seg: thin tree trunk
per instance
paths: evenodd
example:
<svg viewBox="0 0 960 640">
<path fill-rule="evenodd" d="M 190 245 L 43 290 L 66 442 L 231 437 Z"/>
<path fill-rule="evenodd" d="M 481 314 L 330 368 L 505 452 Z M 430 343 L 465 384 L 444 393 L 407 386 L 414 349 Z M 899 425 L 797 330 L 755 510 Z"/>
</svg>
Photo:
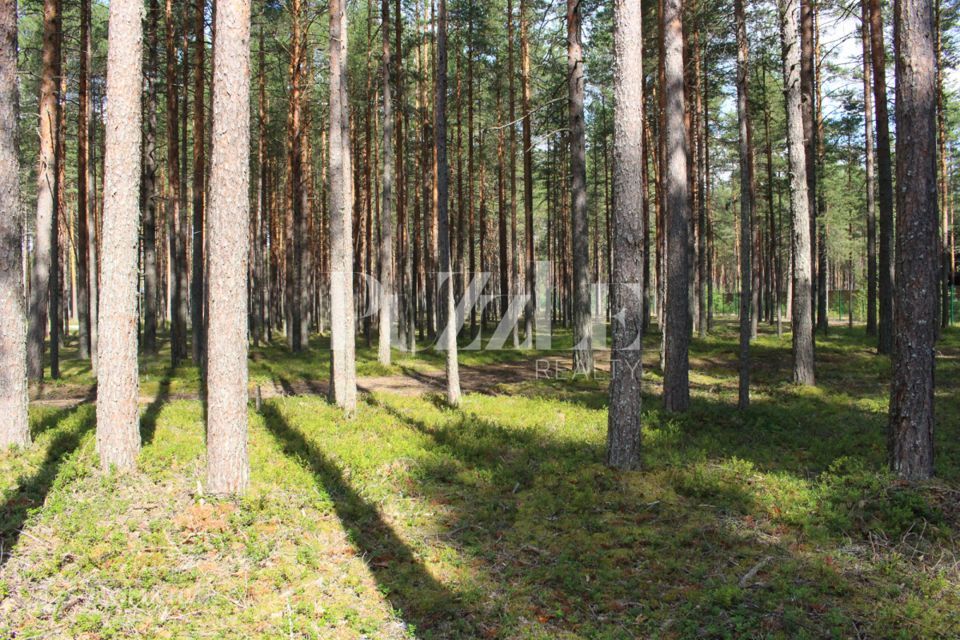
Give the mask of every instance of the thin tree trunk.
<svg viewBox="0 0 960 640">
<path fill-rule="evenodd" d="M 347 412 L 353 412 L 356 408 L 357 397 L 355 359 L 355 329 L 353 305 L 353 279 L 352 275 L 353 249 L 351 238 L 351 203 L 353 199 L 348 92 L 347 87 L 347 14 L 344 0 L 331 0 L 330 5 L 330 122 L 330 201 L 331 341 L 332 353 L 331 400 Z"/>
<path fill-rule="evenodd" d="M 141 153 L 142 31 L 143 0 L 111 0 L 110 7 L 107 71 L 106 122 L 114 123 L 106 129 L 104 172 L 103 248 L 103 284 L 100 310 L 99 373 L 97 403 L 97 444 L 102 469 L 134 469 L 140 445 L 139 416 L 139 387 L 137 353 L 137 290 L 139 214 L 139 189 Z"/>
<path fill-rule="evenodd" d="M 800 82 L 804 143 L 810 234 L 811 274 L 811 300 L 813 321 L 817 321 L 817 229 L 816 172 L 815 77 L 814 21 L 815 4 L 818 0 L 800 0 Z"/>
<path fill-rule="evenodd" d="M 744 410 L 750 405 L 750 341 L 754 334 L 755 320 L 761 310 L 752 306 L 753 290 L 753 278 L 752 237 L 754 198 L 753 175 L 748 88 L 749 84 L 749 47 L 744 6 L 744 0 L 735 0 L 737 55 L 738 134 L 739 148 L 740 190 L 740 241 L 741 245 L 740 266 L 741 293 L 740 298 L 739 403 L 739 409 Z"/>
<path fill-rule="evenodd" d="M 144 79 L 145 87 L 144 96 L 145 100 L 144 159 L 142 195 L 143 227 L 143 268 L 144 272 L 143 309 L 143 347 L 145 352 L 152 354 L 157 352 L 157 304 L 158 300 L 157 283 L 158 277 L 156 243 L 156 191 L 157 160 L 156 156 L 157 102 L 158 34 L 159 6 L 157 0 L 149 0 L 147 31 L 147 66 Z M 81 164 L 77 174 L 83 176 L 86 172 L 86 117 L 81 115 L 82 133 L 78 132 L 80 144 L 85 147 L 79 154 Z M 87 199 L 81 178 L 77 184 L 84 193 L 84 204 Z M 81 90 L 81 114 L 84 114 L 84 98 Z M 78 196 L 78 208 L 85 209 L 85 204 L 81 206 Z M 81 72 L 81 88 L 85 83 Z M 90 0 L 82 0 L 85 7 Z M 85 268 L 81 280 L 85 279 Z M 81 320 L 81 333 L 83 333 L 83 324 Z M 86 338 L 81 335 L 81 343 Z"/>
<path fill-rule="evenodd" d="M 522 109 L 523 115 L 522 132 L 524 175 L 524 198 L 526 249 L 526 294 L 527 298 L 524 311 L 525 343 L 529 349 L 533 346 L 534 319 L 536 311 L 536 287 L 533 212 L 533 154 L 532 131 L 532 84 L 530 63 L 529 22 L 530 0 L 520 0 L 520 34 L 522 90 Z"/>
<path fill-rule="evenodd" d="M 437 65 L 434 125 L 435 143 L 438 169 L 437 182 L 439 211 L 438 222 L 440 268 L 440 277 L 443 281 L 443 299 L 445 307 L 445 327 L 441 333 L 443 337 L 439 345 L 446 353 L 447 401 L 450 406 L 459 406 L 461 399 L 459 375 L 457 341 L 457 316 L 454 303 L 452 275 L 450 271 L 449 194 L 449 184 L 448 177 L 446 108 L 447 100 L 447 15 L 446 0 L 439 0 L 439 8 L 437 26 L 437 46 L 436 61 Z"/>
<path fill-rule="evenodd" d="M 878 331 L 877 320 L 877 301 L 876 190 L 874 142 L 871 43 L 870 36 L 870 12 L 868 2 L 864 0 L 861 4 L 861 33 L 863 57 L 863 87 L 864 109 L 866 214 L 867 252 L 867 336 L 876 336 Z"/>
<path fill-rule="evenodd" d="M 790 177 L 790 202 L 793 224 L 793 282 L 792 299 L 793 355 L 794 359 L 793 376 L 794 384 L 815 385 L 814 350 L 811 285 L 812 277 L 812 255 L 810 251 L 810 212 L 807 191 L 806 160 L 803 132 L 803 106 L 801 100 L 800 59 L 800 41 L 797 24 L 798 0 L 778 0 L 779 5 L 786 102 L 787 135 Z"/>
<path fill-rule="evenodd" d="M 247 271 L 248 267 L 249 167 L 246 154 L 236 151 L 249 149 L 250 38 L 250 0 L 218 1 L 215 15 L 214 68 L 212 107 L 213 122 L 211 161 L 208 254 L 211 286 L 208 293 L 209 333 L 206 351 L 207 393 L 207 490 L 216 495 L 241 493 L 248 485 L 247 433 L 248 375 Z"/>
<path fill-rule="evenodd" d="M 194 26 L 194 61 L 193 164 L 192 187 L 192 220 L 193 224 L 192 245 L 192 275 L 190 287 L 192 332 L 193 338 L 192 349 L 193 363 L 202 366 L 205 338 L 204 323 L 204 210 L 206 169 L 205 162 L 205 129 L 206 125 L 205 100 L 205 0 L 194 0 L 195 5 Z"/>
<path fill-rule="evenodd" d="M 690 199 L 688 173 L 689 142 L 684 120 L 685 115 L 682 4 L 681 0 L 665 0 L 663 18 L 665 95 L 666 103 L 663 134 L 667 151 L 665 181 L 667 233 L 667 291 L 664 396 L 665 409 L 671 412 L 683 412 L 689 408 L 689 347 L 691 324 L 689 297 L 690 247 Z"/>
<path fill-rule="evenodd" d="M 880 243 L 879 268 L 879 327 L 878 352 L 886 356 L 892 353 L 895 308 L 893 303 L 894 271 L 894 196 L 886 80 L 885 52 L 880 0 L 863 0 L 869 3 L 871 32 L 871 49 L 874 99 L 876 116 Z"/>
<path fill-rule="evenodd" d="M 394 121 L 391 82 L 391 61 L 389 0 L 382 0 L 381 8 L 382 16 L 382 52 L 383 132 L 383 175 L 382 180 L 380 254 L 380 285 L 381 289 L 379 317 L 378 356 L 380 364 L 388 367 L 391 362 L 392 309 L 394 290 L 394 275 L 392 201 L 393 195 L 393 149 Z M 398 14 L 395 18 L 398 22 L 402 20 L 402 15 Z"/>
<path fill-rule="evenodd" d="M 40 85 L 39 157 L 37 175 L 37 195 L 36 232 L 34 242 L 34 259 L 30 275 L 29 300 L 29 316 L 28 371 L 30 380 L 42 380 L 44 371 L 43 358 L 52 276 L 58 262 L 58 248 L 54 242 L 57 227 L 55 205 L 57 167 L 56 146 L 59 103 L 57 90 L 61 66 L 61 11 L 60 0 L 43 0 L 43 29 L 42 74 Z"/>
<path fill-rule="evenodd" d="M 20 206 L 19 161 L 17 139 L 17 123 L 19 108 L 17 76 L 17 0 L 0 0 L 0 415 L 4 416 L 0 424 L 0 452 L 12 446 L 27 447 L 31 440 L 28 412 L 27 355 L 27 331 L 23 279 L 23 221 Z"/>
<path fill-rule="evenodd" d="M 181 189 L 179 159 L 179 136 L 177 128 L 179 119 L 179 105 L 176 75 L 177 53 L 175 42 L 175 30 L 172 0 L 166 0 L 165 11 L 166 76 L 167 124 L 167 177 L 170 190 L 167 209 L 170 246 L 171 284 L 172 289 L 171 304 L 171 359 L 174 366 L 178 365 L 186 355 L 186 319 L 183 299 L 186 293 L 183 289 L 181 274 L 185 268 L 184 262 L 186 257 L 181 246 Z"/>
<path fill-rule="evenodd" d="M 574 322 L 574 343 L 573 364 L 575 373 L 591 376 L 594 370 L 592 346 L 592 322 L 590 302 L 588 207 L 586 181 L 586 153 L 584 107 L 584 64 L 581 37 L 580 0 L 567 0 L 568 85 L 569 97 L 570 154 L 572 179 L 571 204 L 573 234 Z"/>
<path fill-rule="evenodd" d="M 614 169 L 616 244 L 614 249 L 617 259 L 612 263 L 613 299 L 611 303 L 612 314 L 620 319 L 613 323 L 613 352 L 611 364 L 610 399 L 606 461 L 609 466 L 621 470 L 635 470 L 641 467 L 641 405 L 644 268 L 644 242 L 646 221 L 643 215 L 644 184 L 643 67 L 642 9 L 639 2 L 628 0 L 616 0 L 614 7 L 614 90 L 615 94 L 614 119 Z"/>
</svg>

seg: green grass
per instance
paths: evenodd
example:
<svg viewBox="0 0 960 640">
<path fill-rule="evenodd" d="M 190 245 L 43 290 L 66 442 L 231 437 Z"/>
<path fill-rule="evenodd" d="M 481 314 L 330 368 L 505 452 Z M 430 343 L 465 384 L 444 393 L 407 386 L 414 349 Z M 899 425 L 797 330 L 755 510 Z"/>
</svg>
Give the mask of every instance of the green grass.
<svg viewBox="0 0 960 640">
<path fill-rule="evenodd" d="M 755 346 L 754 404 L 747 413 L 736 412 L 735 328 L 721 325 L 716 335 L 692 346 L 694 407 L 683 417 L 660 412 L 654 335 L 648 343 L 644 424 L 644 472 L 617 475 L 602 466 L 607 415 L 603 380 L 531 380 L 509 384 L 502 395 L 468 395 L 459 410 L 448 409 L 435 397 L 367 396 L 352 421 L 316 396 L 270 399 L 250 420 L 252 488 L 241 500 L 222 502 L 203 496 L 204 438 L 201 405 L 169 394 L 144 409 L 145 444 L 137 475 L 105 476 L 96 471 L 92 408 L 32 411 L 36 443 L 27 451 L 0 454 L 0 637 L 463 638 L 582 639 L 657 638 L 950 638 L 960 636 L 960 393 L 960 333 L 949 331 L 940 348 L 936 482 L 917 487 L 904 486 L 885 472 L 885 426 L 889 363 L 873 355 L 863 332 L 838 329 L 818 345 L 819 389 L 790 386 L 789 336 L 762 335 Z M 294 358 L 278 342 L 258 351 L 251 366 L 254 381 L 323 382 L 330 366 L 321 347 Z M 373 351 L 359 349 L 361 375 L 394 375 L 403 367 L 441 367 L 435 355 L 398 356 L 397 369 L 379 370 Z M 170 376 L 160 359 L 144 375 L 171 389 L 187 389 L 197 380 L 189 368 Z M 516 362 L 518 353 L 464 355 L 473 367 Z"/>
</svg>

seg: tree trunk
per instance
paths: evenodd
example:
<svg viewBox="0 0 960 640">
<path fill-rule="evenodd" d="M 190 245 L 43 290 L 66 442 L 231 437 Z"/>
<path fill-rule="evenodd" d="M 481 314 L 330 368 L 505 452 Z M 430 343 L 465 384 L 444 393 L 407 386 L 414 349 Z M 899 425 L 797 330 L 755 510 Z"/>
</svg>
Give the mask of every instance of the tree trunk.
<svg viewBox="0 0 960 640">
<path fill-rule="evenodd" d="M 792 322 L 793 326 L 793 374 L 794 384 L 815 385 L 813 326 L 811 286 L 812 276 L 812 255 L 810 249 L 811 234 L 809 201 L 807 194 L 806 158 L 803 133 L 803 106 L 801 101 L 800 70 L 800 40 L 797 26 L 798 0 L 778 0 L 779 6 L 786 103 L 787 135 L 790 177 L 790 202 L 793 224 L 792 240 L 793 254 Z"/>
<path fill-rule="evenodd" d="M 816 226 L 818 213 L 816 208 L 817 178 L 816 174 L 815 83 L 814 22 L 815 0 L 800 0 L 800 84 L 804 142 L 810 234 L 811 272 L 811 299 L 813 319 L 816 323 L 817 303 L 817 231 Z"/>
<path fill-rule="evenodd" d="M 614 7 L 614 89 L 615 95 L 614 118 L 614 210 L 616 233 L 614 251 L 617 259 L 612 263 L 613 298 L 611 302 L 612 315 L 618 319 L 613 322 L 613 351 L 611 363 L 610 400 L 606 461 L 609 466 L 621 470 L 635 470 L 641 468 L 641 405 L 644 268 L 644 241 L 646 220 L 643 215 L 644 189 L 643 66 L 642 10 L 639 2 L 628 0 L 616 0 Z"/>
<path fill-rule="evenodd" d="M 5 416 L 0 423 L 0 452 L 12 446 L 26 447 L 31 443 L 28 413 L 27 354 L 27 330 L 23 284 L 23 222 L 20 207 L 19 161 L 17 141 L 18 97 L 17 74 L 17 0 L 0 0 L 0 415 Z"/>
<path fill-rule="evenodd" d="M 524 197 L 526 252 L 526 294 L 527 298 L 524 311 L 525 343 L 528 348 L 533 348 L 534 317 L 536 312 L 536 289 L 533 213 L 533 154 L 532 131 L 532 98 L 529 33 L 529 22 L 530 0 L 520 0 L 520 33 L 522 92 L 522 109 L 523 115 L 522 132 L 524 175 Z"/>
<path fill-rule="evenodd" d="M 750 404 L 750 342 L 753 335 L 754 322 L 759 314 L 759 308 L 753 308 L 753 276 L 752 239 L 754 200 L 753 170 L 750 143 L 749 84 L 749 47 L 744 6 L 744 0 L 735 0 L 737 52 L 738 138 L 739 144 L 740 192 L 740 276 L 741 284 L 740 307 L 739 408 L 744 411 Z"/>
<path fill-rule="evenodd" d="M 206 353 L 207 390 L 207 491 L 217 495 L 241 493 L 248 485 L 249 467 L 247 456 L 248 350 L 247 291 L 249 197 L 249 165 L 245 151 L 249 148 L 250 85 L 249 64 L 250 0 L 232 0 L 217 3 L 212 110 L 213 119 L 209 218 L 210 232 L 207 246 L 211 286 L 208 293 L 209 332 Z"/>
<path fill-rule="evenodd" d="M 331 0 L 330 5 L 330 130 L 330 202 L 331 342 L 332 351 L 331 400 L 344 410 L 352 412 L 356 409 L 355 330 L 353 303 L 353 257 L 351 211 L 353 196 L 350 144 L 349 104 L 347 89 L 347 18 L 344 0 Z"/>
<path fill-rule="evenodd" d="M 457 343 L 457 320 L 453 292 L 453 281 L 450 269 L 449 196 L 449 182 L 448 177 L 446 108 L 447 100 L 447 17 L 446 0 L 439 0 L 438 25 L 437 23 L 436 85 L 434 127 L 434 140 L 437 158 L 437 185 L 439 210 L 438 225 L 440 268 L 440 277 L 443 282 L 442 300 L 445 306 L 445 326 L 441 332 L 440 348 L 446 351 L 447 401 L 450 406 L 459 406 L 461 399 L 459 375 Z"/>
<path fill-rule="evenodd" d="M 391 362 L 392 309 L 394 290 L 394 275 L 392 201 L 393 195 L 393 147 L 394 121 L 391 82 L 391 61 L 389 0 L 382 0 L 382 23 L 381 27 L 383 47 L 382 69 L 383 113 L 383 174 L 382 181 L 380 249 L 379 255 L 380 267 L 380 284 L 381 288 L 379 318 L 378 357 L 380 364 L 388 367 Z M 397 14 L 396 21 L 402 20 L 402 15 Z"/>
<path fill-rule="evenodd" d="M 157 165 L 156 153 L 157 109 L 158 26 L 159 6 L 157 0 L 149 0 L 147 31 L 147 67 L 144 74 L 145 122 L 144 134 L 142 200 L 141 207 L 143 214 L 143 311 L 143 346 L 145 353 L 157 353 L 157 304 L 158 300 L 157 285 L 158 278 L 156 244 L 156 187 Z M 86 150 L 79 154 L 82 169 L 78 169 L 79 176 L 86 173 Z M 81 116 L 84 132 L 78 136 L 82 146 L 85 142 L 86 118 Z M 81 114 L 83 110 L 84 98 L 81 90 Z M 83 179 L 77 184 L 83 192 Z M 89 0 L 83 0 L 82 4 L 86 6 Z M 83 85 L 83 74 L 81 74 L 81 88 Z"/>
<path fill-rule="evenodd" d="M 206 125 L 205 102 L 205 0 L 194 0 L 195 5 L 194 28 L 194 97 L 193 132 L 192 219 L 193 224 L 192 245 L 192 275 L 190 287 L 192 333 L 193 337 L 192 350 L 193 362 L 202 368 L 205 337 L 204 306 L 204 210 L 206 169 L 205 164 L 205 129 Z"/>
<path fill-rule="evenodd" d="M 139 189 L 141 153 L 142 31 L 143 0 L 111 0 L 109 12 L 109 34 L 107 72 L 106 121 L 113 124 L 106 129 L 104 173 L 103 246 L 103 283 L 100 310 L 99 372 L 97 404 L 97 443 L 102 469 L 134 469 L 140 445 L 139 416 L 139 387 L 137 353 L 137 292 L 139 213 Z"/>
<path fill-rule="evenodd" d="M 574 323 L 574 342 L 573 365 L 575 373 L 592 376 L 594 368 L 592 345 L 592 323 L 590 301 L 588 208 L 586 181 L 586 153 L 584 107 L 584 65 L 581 36 L 580 0 L 567 0 L 568 87 L 570 139 L 571 183 L 571 204 L 573 233 Z"/>
<path fill-rule="evenodd" d="M 887 99 L 885 60 L 886 54 L 884 43 L 880 0 L 863 0 L 869 3 L 871 32 L 871 51 L 873 75 L 873 85 L 876 119 L 880 238 L 879 272 L 879 329 L 878 350 L 880 354 L 891 354 L 893 346 L 893 328 L 895 309 L 893 302 L 894 271 L 894 200 L 892 166 Z"/>
<path fill-rule="evenodd" d="M 898 0 L 895 10 L 897 159 L 898 196 L 895 337 L 889 435 L 891 469 L 900 477 L 910 481 L 928 480 L 934 473 L 934 387 L 938 256 L 935 249 L 938 232 L 936 160 L 936 58 L 934 49 L 932 3 L 927 0 Z"/>
<path fill-rule="evenodd" d="M 184 301 L 185 292 L 181 275 L 185 269 L 185 253 L 181 241 L 181 189 L 179 159 L 179 137 L 178 133 L 179 109 L 176 74 L 177 54 L 175 43 L 175 30 L 172 0 L 166 0 L 165 13 L 166 75 L 167 125 L 167 177 L 170 191 L 167 209 L 170 246 L 171 284 L 172 289 L 171 302 L 171 359 L 174 366 L 178 365 L 186 355 L 186 319 Z"/>
<path fill-rule="evenodd" d="M 943 83 L 944 67 L 941 18 L 942 6 L 941 0 L 936 0 L 935 21 L 936 54 L 937 126 L 938 161 L 940 205 L 942 220 L 940 239 L 941 253 L 941 280 L 940 325 L 943 330 L 950 326 L 950 289 L 952 282 L 952 272 L 950 266 L 950 223 L 948 202 L 950 195 L 947 166 L 947 128 Z"/>
<path fill-rule="evenodd" d="M 34 242 L 34 255 L 29 292 L 29 316 L 28 371 L 30 380 L 43 380 L 43 355 L 51 287 L 51 276 L 58 262 L 58 249 L 54 241 L 56 233 L 56 219 L 55 202 L 57 167 L 56 146 L 59 104 L 57 91 L 61 66 L 61 11 L 60 0 L 43 0 L 43 43 L 39 106 L 39 157 L 37 173 L 37 195 L 36 232 Z"/>
<path fill-rule="evenodd" d="M 672 413 L 686 411 L 689 406 L 689 344 L 691 329 L 689 294 L 690 250 L 689 233 L 691 212 L 688 173 L 689 143 L 685 119 L 682 0 L 665 0 L 663 17 L 665 96 L 666 103 L 663 135 L 666 145 L 666 171 L 662 178 L 665 182 L 667 231 L 667 290 L 664 397 L 665 408 Z"/>
<path fill-rule="evenodd" d="M 864 109 L 866 214 L 867 254 L 867 286 L 868 290 L 867 307 L 867 336 L 876 336 L 878 331 L 877 320 L 877 275 L 876 216 L 876 183 L 875 174 L 872 75 L 869 5 L 864 0 L 861 4 L 861 33 L 863 56 L 863 87 Z"/>
</svg>

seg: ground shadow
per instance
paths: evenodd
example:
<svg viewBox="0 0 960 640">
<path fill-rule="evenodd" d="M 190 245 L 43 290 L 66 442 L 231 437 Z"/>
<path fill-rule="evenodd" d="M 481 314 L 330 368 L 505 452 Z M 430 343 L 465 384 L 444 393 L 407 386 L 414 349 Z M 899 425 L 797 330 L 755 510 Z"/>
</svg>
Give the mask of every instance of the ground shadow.
<svg viewBox="0 0 960 640">
<path fill-rule="evenodd" d="M 165 370 L 161 379 L 156 396 L 141 416 L 140 425 L 141 442 L 143 446 L 149 445 L 153 441 L 156 431 L 158 419 L 165 405 L 169 402 L 171 394 L 170 393 L 173 379 L 175 375 L 175 369 L 171 367 Z"/>
<path fill-rule="evenodd" d="M 262 412 L 267 428 L 279 445 L 283 454 L 296 460 L 313 475 L 317 483 L 332 499 L 335 511 L 350 539 L 364 558 L 372 574 L 404 621 L 421 637 L 481 637 L 473 613 L 462 602 L 458 594 L 437 581 L 413 552 L 384 520 L 376 506 L 366 501 L 346 481 L 340 468 L 293 426 L 287 420 L 272 402 L 263 406 Z M 420 636 L 419 632 L 427 632 L 430 636 Z"/>
<path fill-rule="evenodd" d="M 56 479 L 62 465 L 69 455 L 79 447 L 85 434 L 96 426 L 94 412 L 82 406 L 54 412 L 38 422 L 37 433 L 53 428 L 62 421 L 82 412 L 86 413 L 76 425 L 65 431 L 56 435 L 48 445 L 47 452 L 38 469 L 32 474 L 21 478 L 16 488 L 9 493 L 0 509 L 0 567 L 6 564 L 16 547 L 30 513 L 43 504 Z"/>
</svg>

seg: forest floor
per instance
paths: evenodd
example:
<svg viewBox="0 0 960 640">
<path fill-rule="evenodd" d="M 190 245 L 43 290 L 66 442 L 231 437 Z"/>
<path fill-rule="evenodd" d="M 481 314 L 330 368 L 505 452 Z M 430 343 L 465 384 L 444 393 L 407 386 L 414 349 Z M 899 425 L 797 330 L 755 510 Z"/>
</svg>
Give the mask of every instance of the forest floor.
<svg viewBox="0 0 960 640">
<path fill-rule="evenodd" d="M 691 346 L 693 409 L 685 416 L 661 412 L 656 349 L 660 336 L 649 336 L 644 404 L 644 472 L 619 474 L 605 468 L 606 382 L 558 375 L 555 366 L 569 367 L 566 352 L 463 352 L 464 403 L 457 411 L 442 406 L 442 354 L 400 355 L 391 369 L 377 365 L 375 349 L 358 349 L 358 370 L 365 393 L 356 416 L 349 420 L 324 401 L 329 361 L 321 341 L 308 353 L 291 356 L 279 341 L 252 352 L 251 391 L 265 400 L 250 412 L 251 490 L 243 499 L 222 502 L 203 495 L 204 434 L 196 368 L 169 369 L 165 353 L 142 359 L 143 447 L 137 474 L 103 475 L 96 470 L 92 375 L 67 345 L 63 379 L 33 390 L 33 447 L 0 456 L 0 638 L 495 638 L 546 639 L 683 638 L 954 638 L 960 636 L 960 331 L 948 331 L 940 347 L 937 400 L 937 481 L 918 487 L 902 485 L 885 472 L 885 430 L 890 361 L 874 356 L 862 329 L 836 328 L 818 344 L 818 389 L 790 385 L 790 337 L 764 333 L 754 346 L 754 405 L 742 414 L 736 407 L 736 329 L 722 322 L 714 335 Z"/>
</svg>

